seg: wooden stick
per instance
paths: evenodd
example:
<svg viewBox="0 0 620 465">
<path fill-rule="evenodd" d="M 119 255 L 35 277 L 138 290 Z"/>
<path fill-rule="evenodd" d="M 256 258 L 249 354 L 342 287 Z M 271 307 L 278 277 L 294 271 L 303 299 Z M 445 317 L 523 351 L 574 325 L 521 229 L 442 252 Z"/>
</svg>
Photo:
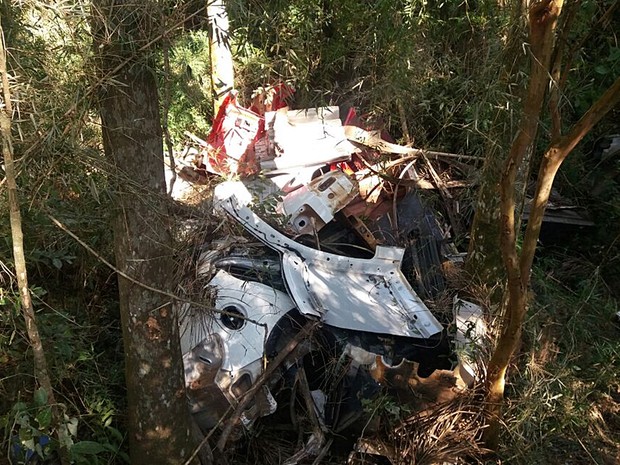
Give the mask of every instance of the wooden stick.
<svg viewBox="0 0 620 465">
<path fill-rule="evenodd" d="M 248 391 L 244 395 L 239 402 L 233 414 L 227 423 L 217 443 L 217 447 L 220 452 L 224 451 L 229 437 L 244 411 L 257 392 L 267 381 L 272 376 L 274 372 L 286 359 L 295 349 L 298 345 L 312 333 L 318 325 L 318 321 L 308 321 L 304 326 L 275 358 L 271 361 L 267 367 Z"/>
<path fill-rule="evenodd" d="M 426 156 L 422 154 L 422 156 L 426 163 L 430 173 L 446 205 L 446 209 L 452 228 L 454 235 L 457 236 L 462 232 L 455 211 L 454 213 L 453 198 L 434 168 Z"/>
</svg>

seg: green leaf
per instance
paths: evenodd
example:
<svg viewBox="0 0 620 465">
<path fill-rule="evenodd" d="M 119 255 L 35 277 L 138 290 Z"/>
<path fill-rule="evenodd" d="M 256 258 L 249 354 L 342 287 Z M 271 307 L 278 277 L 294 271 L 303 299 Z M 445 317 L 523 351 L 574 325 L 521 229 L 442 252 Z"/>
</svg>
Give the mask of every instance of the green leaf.
<svg viewBox="0 0 620 465">
<path fill-rule="evenodd" d="M 65 417 L 67 432 L 68 432 L 70 436 L 75 437 L 77 436 L 78 422 L 79 422 L 77 418 L 75 417 L 68 418 L 66 415 Z"/>
<path fill-rule="evenodd" d="M 22 442 L 23 447 L 27 450 L 34 450 L 35 448 L 35 444 L 34 439 L 30 438 L 32 439 L 24 440 Z"/>
<path fill-rule="evenodd" d="M 52 261 L 53 266 L 59 270 L 62 268 L 62 262 L 61 260 L 57 258 L 53 258 Z"/>
<path fill-rule="evenodd" d="M 81 441 L 76 443 L 72 446 L 70 450 L 71 454 L 75 457 L 83 455 L 95 455 L 105 451 L 105 447 L 101 444 L 97 442 L 93 441 Z"/>
<path fill-rule="evenodd" d="M 603 65 L 599 65 L 595 67 L 595 72 L 602 75 L 608 74 L 609 70 L 607 66 Z"/>
<path fill-rule="evenodd" d="M 40 428 L 43 429 L 47 428 L 51 423 L 52 419 L 52 412 L 51 407 L 46 407 L 48 408 L 43 409 L 37 414 L 36 419 L 38 423 Z"/>
<path fill-rule="evenodd" d="M 23 427 L 19 429 L 19 433 L 18 434 L 20 441 L 24 444 L 29 441 L 33 439 L 32 432 L 29 428 L 25 428 Z"/>
<path fill-rule="evenodd" d="M 34 401 L 36 405 L 40 407 L 43 406 L 47 405 L 48 396 L 46 391 L 42 388 L 40 388 L 35 391 L 34 396 Z"/>
<path fill-rule="evenodd" d="M 28 408 L 27 404 L 23 402 L 16 402 L 13 407 L 13 411 L 17 413 L 18 412 L 23 412 L 27 410 Z"/>
<path fill-rule="evenodd" d="M 107 429 L 109 431 L 111 436 L 119 442 L 117 443 L 121 443 L 124 441 L 124 437 L 122 433 L 114 427 L 108 426 Z"/>
</svg>

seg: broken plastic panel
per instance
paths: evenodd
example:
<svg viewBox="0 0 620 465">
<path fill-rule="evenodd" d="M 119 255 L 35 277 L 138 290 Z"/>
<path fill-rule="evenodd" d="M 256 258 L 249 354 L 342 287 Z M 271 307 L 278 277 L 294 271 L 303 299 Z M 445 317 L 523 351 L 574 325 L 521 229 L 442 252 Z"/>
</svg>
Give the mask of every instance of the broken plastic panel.
<svg viewBox="0 0 620 465">
<path fill-rule="evenodd" d="M 255 214 L 242 199 L 251 198 L 242 182 L 226 182 L 217 186 L 214 195 L 216 206 L 224 210 L 244 226 L 247 231 L 271 248 L 281 253 L 283 274 L 290 296 L 302 314 L 319 316 L 325 323 L 339 328 L 408 337 L 428 338 L 441 332 L 443 328 L 410 286 L 400 269 L 404 248 L 378 246 L 372 259 L 354 258 L 322 252 L 298 243 L 280 233 Z"/>
</svg>

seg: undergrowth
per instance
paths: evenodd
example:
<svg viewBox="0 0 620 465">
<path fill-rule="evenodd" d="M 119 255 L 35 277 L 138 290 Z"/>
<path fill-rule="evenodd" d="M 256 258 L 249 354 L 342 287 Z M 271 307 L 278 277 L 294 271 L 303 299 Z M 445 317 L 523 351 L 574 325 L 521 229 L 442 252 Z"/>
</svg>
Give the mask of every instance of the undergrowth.
<svg viewBox="0 0 620 465">
<path fill-rule="evenodd" d="M 612 322 L 613 316 L 619 309 L 617 300 L 609 292 L 596 266 L 568 255 L 554 255 L 540 260 L 534 270 L 532 307 L 524 329 L 523 347 L 512 373 L 511 382 L 507 390 L 506 433 L 502 455 L 508 463 L 531 464 L 616 464 L 620 457 L 620 328 Z"/>
</svg>

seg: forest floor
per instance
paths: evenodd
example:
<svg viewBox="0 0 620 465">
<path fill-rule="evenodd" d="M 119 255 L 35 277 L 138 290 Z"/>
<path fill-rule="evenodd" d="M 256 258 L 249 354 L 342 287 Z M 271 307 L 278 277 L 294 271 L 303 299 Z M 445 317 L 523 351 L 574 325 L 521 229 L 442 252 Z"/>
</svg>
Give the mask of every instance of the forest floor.
<svg viewBox="0 0 620 465">
<path fill-rule="evenodd" d="M 539 260 L 535 268 L 532 305 L 525 329 L 522 351 L 512 370 L 507 388 L 506 431 L 501 452 L 501 463 L 566 465 L 587 464 L 611 465 L 620 463 L 620 326 L 613 320 L 619 306 L 598 268 L 575 256 L 554 253 Z"/>
</svg>

